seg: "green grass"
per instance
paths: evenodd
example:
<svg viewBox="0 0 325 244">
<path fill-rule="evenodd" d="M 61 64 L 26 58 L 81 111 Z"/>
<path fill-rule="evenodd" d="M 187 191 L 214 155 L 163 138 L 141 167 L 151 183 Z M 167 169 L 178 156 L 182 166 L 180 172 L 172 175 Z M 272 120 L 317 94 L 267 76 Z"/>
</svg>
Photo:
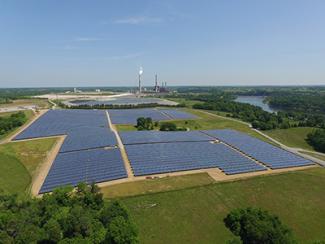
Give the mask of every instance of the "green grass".
<svg viewBox="0 0 325 244">
<path fill-rule="evenodd" d="M 195 186 L 200 186 L 210 184 L 215 181 L 206 173 L 198 173 L 196 174 L 192 174 L 188 175 L 149 179 L 138 181 L 119 184 L 101 188 L 101 192 L 103 193 L 105 198 L 112 198 L 129 196 L 160 192 L 181 189 L 187 188 Z"/>
<path fill-rule="evenodd" d="M 290 147 L 303 148 L 301 149 L 311 150 L 315 150 L 306 142 L 307 134 L 313 131 L 313 128 L 309 127 L 298 127 L 296 128 L 282 129 L 278 129 L 267 131 L 262 131 L 266 134 L 277 140 L 282 143 Z"/>
<path fill-rule="evenodd" d="M 43 162 L 47 155 L 47 152 L 52 148 L 55 143 L 56 139 L 54 138 L 49 138 L 45 139 L 40 139 L 28 141 L 14 142 L 9 143 L 0 145 L 0 188 L 5 191 L 11 193 L 27 193 L 32 179 L 37 171 L 39 164 Z"/>
<path fill-rule="evenodd" d="M 115 126 L 118 131 L 134 131 L 138 129 L 133 125 L 128 125 L 116 124 Z"/>
<path fill-rule="evenodd" d="M 298 240 L 302 243 L 307 243 L 313 240 L 325 240 L 325 168 L 314 168 L 308 170 L 292 172 L 279 175 L 266 176 L 225 183 L 218 183 L 169 192 L 150 194 L 142 196 L 132 197 L 122 199 L 123 203 L 127 206 L 140 231 L 140 243 L 223 243 L 234 236 L 223 225 L 223 219 L 232 209 L 251 206 L 260 207 L 278 215 L 285 224 L 292 228 Z"/>
</svg>

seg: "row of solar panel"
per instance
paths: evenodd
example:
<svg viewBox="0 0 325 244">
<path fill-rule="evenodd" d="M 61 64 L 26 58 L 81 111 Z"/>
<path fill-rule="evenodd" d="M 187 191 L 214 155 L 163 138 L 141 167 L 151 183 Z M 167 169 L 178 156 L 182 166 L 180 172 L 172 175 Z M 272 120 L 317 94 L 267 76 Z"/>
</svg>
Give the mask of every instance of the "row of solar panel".
<svg viewBox="0 0 325 244">
<path fill-rule="evenodd" d="M 314 163 L 309 160 L 287 151 L 255 138 L 249 136 L 245 134 L 232 130 L 211 130 L 203 132 L 218 139 L 232 146 L 264 164 L 273 169 L 288 168 L 286 167 L 304 166 L 313 165 Z"/>
<path fill-rule="evenodd" d="M 115 146 L 117 143 L 114 133 L 109 130 L 106 112 L 101 110 L 50 110 L 43 115 L 31 125 L 21 133 L 15 137 L 15 140 L 61 135 L 67 134 L 67 136 L 59 152 L 65 152 L 110 146 Z"/>
<path fill-rule="evenodd" d="M 174 132 L 152 131 L 130 131 L 128 132 L 120 132 L 119 134 L 122 140 L 123 144 L 127 145 L 130 144 L 154 143 L 169 142 L 185 142 L 206 141 L 210 141 L 214 140 L 214 138 L 207 135 L 198 131 L 180 131 Z"/>
<path fill-rule="evenodd" d="M 223 144 L 215 144 L 208 142 L 180 142 L 178 143 L 168 143 L 146 144 L 127 145 L 125 146 L 133 171 L 136 176 L 151 174 L 155 174 L 196 169 L 218 167 L 227 174 L 242 173 L 263 170 L 267 169 Z"/>
<path fill-rule="evenodd" d="M 87 126 L 92 127 L 107 127 L 107 120 L 104 111 L 88 110 L 49 110 L 15 138 L 16 140 L 41 137 L 59 135 L 66 134 L 75 128 Z M 96 119 L 93 118 L 96 117 Z"/>
<path fill-rule="evenodd" d="M 64 185 L 71 185 L 75 186 L 80 182 L 96 183 L 100 182 L 126 178 L 127 176 L 123 161 L 119 149 L 111 149 L 107 150 L 103 149 L 95 149 L 93 150 L 88 150 L 63 153 L 59 153 L 56 158 L 41 188 L 40 193 L 43 193 L 51 191 L 57 187 Z"/>
<path fill-rule="evenodd" d="M 146 109 L 116 109 L 108 110 L 111 120 L 113 124 L 131 124 L 135 125 L 137 123 L 137 119 L 140 117 L 150 117 L 154 121 L 176 120 L 179 119 L 193 119 L 198 118 L 194 115 L 180 110 L 166 109 L 157 109 L 150 108 Z"/>
</svg>

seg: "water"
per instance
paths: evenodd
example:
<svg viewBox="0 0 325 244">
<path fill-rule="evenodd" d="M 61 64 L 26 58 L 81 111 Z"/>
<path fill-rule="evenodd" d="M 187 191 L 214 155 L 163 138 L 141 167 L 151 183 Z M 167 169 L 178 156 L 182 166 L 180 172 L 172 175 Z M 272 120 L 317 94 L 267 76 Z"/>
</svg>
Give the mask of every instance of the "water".
<svg viewBox="0 0 325 244">
<path fill-rule="evenodd" d="M 238 96 L 235 100 L 236 102 L 245 103 L 246 103 L 260 107 L 265 111 L 273 113 L 273 112 L 277 112 L 276 110 L 271 108 L 268 104 L 263 102 L 263 100 L 266 98 L 263 96 Z"/>
</svg>

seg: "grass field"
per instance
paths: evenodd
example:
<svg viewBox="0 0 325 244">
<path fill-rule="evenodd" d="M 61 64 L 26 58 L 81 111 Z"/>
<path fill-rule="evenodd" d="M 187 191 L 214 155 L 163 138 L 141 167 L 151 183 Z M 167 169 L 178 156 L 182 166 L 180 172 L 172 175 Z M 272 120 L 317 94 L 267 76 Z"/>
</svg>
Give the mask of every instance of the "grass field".
<svg viewBox="0 0 325 244">
<path fill-rule="evenodd" d="M 262 132 L 268 135 L 282 143 L 290 147 L 303 148 L 301 149 L 312 150 L 314 149 L 306 142 L 307 134 L 314 130 L 310 127 L 296 127 L 298 128 L 281 129 L 277 129 L 268 131 L 264 131 Z"/>
<path fill-rule="evenodd" d="M 29 141 L 16 142 L 12 142 L 5 144 L 0 145 L 0 189 L 4 190 L 11 193 L 24 193 L 28 192 L 29 188 L 32 178 L 35 174 L 40 163 L 42 163 L 46 157 L 49 150 L 54 146 L 56 139 L 54 138 L 49 138 L 45 139 L 40 139 Z"/>
<path fill-rule="evenodd" d="M 225 183 L 219 183 L 173 191 L 126 198 L 122 199 L 123 203 L 127 206 L 140 230 L 140 243 L 224 243 L 233 236 L 225 227 L 222 221 L 229 211 L 235 208 L 253 206 L 265 209 L 279 216 L 283 223 L 292 228 L 298 240 L 302 243 L 309 243 L 314 240 L 325 240 L 325 168 L 314 168 L 308 170 L 292 172 L 279 175 L 266 176 Z"/>
<path fill-rule="evenodd" d="M 10 103 L 6 104 L 1 104 L 0 107 L 8 107 L 23 106 L 36 105 L 41 108 L 49 108 L 50 106 L 50 105 L 47 100 L 48 99 L 35 98 L 31 98 L 29 99 L 20 99 L 14 100 Z"/>
<path fill-rule="evenodd" d="M 153 179 L 149 179 L 138 181 L 119 184 L 101 188 L 101 192 L 103 193 L 105 198 L 112 198 L 129 196 L 160 192 L 171 190 L 183 189 L 195 186 L 199 186 L 211 184 L 211 183 L 216 182 L 206 173 L 199 173 L 195 174 L 180 176 L 168 177 Z"/>
</svg>

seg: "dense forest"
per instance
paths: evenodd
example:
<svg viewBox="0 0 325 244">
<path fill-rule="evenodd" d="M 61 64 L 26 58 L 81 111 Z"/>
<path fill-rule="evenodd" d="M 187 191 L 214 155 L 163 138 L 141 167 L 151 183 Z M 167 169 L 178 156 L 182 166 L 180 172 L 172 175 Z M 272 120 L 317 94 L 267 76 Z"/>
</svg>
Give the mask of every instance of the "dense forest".
<svg viewBox="0 0 325 244">
<path fill-rule="evenodd" d="M 313 114 L 318 113 L 325 114 L 325 94 L 314 94 L 316 95 L 308 94 L 292 94 L 288 93 L 290 94 L 271 96 L 268 98 L 268 102 L 270 106 L 284 110 L 295 112 L 299 112 Z"/>
<path fill-rule="evenodd" d="M 7 117 L 0 117 L 0 135 L 2 135 L 24 124 L 27 120 L 26 116 L 24 112 L 18 112 L 11 115 Z"/>
<path fill-rule="evenodd" d="M 137 230 L 130 218 L 127 210 L 118 201 L 108 202 L 104 202 L 102 195 L 99 191 L 98 187 L 94 184 L 89 186 L 81 182 L 74 192 L 70 187 L 57 189 L 51 194 L 45 194 L 42 198 L 38 198 L 23 200 L 15 195 L 0 194 L 0 243 L 59 243 L 63 244 L 74 243 L 90 243 L 125 244 L 138 243 L 138 239 Z"/>
</svg>

